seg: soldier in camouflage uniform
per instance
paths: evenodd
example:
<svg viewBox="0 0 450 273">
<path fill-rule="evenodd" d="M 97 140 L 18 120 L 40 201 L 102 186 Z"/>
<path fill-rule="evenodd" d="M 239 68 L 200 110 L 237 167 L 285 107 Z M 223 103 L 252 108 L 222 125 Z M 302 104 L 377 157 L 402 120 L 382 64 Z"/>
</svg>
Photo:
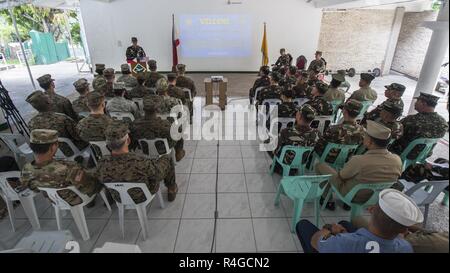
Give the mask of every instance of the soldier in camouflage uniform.
<svg viewBox="0 0 450 273">
<path fill-rule="evenodd" d="M 282 48 L 281 50 L 280 48 L 280 54 L 281 56 L 279 57 L 274 65 L 277 67 L 282 67 L 291 66 L 291 65 L 293 58 L 291 55 L 291 54 L 286 53 L 286 49 Z"/>
<path fill-rule="evenodd" d="M 249 91 L 249 96 L 250 104 L 253 104 L 254 99 L 256 90 L 257 89 L 261 87 L 265 87 L 270 86 L 270 79 L 269 74 L 270 76 L 270 70 L 269 66 L 262 66 L 260 69 L 259 74 L 259 78 L 256 79 L 253 86 Z"/>
<path fill-rule="evenodd" d="M 344 90 L 346 94 L 349 89 L 350 89 L 351 85 L 347 80 L 343 80 L 345 81 L 344 82 L 343 81 L 339 87 Z M 346 74 L 347 76 L 347 71 L 345 70 L 337 70 L 336 72 L 344 77 L 344 79 L 345 79 Z"/>
<path fill-rule="evenodd" d="M 397 121 L 402 114 L 403 108 L 400 104 L 389 101 L 385 101 L 380 108 L 381 108 L 379 115 L 374 121 L 378 122 L 389 128 L 392 132 L 392 139 L 396 140 L 400 138 L 403 134 L 403 126 L 401 122 Z M 359 123 L 364 126 L 365 126 L 367 122 L 363 120 Z"/>
<path fill-rule="evenodd" d="M 121 67 L 121 71 L 122 75 L 121 76 L 117 78 L 117 82 L 124 82 L 126 87 L 129 88 L 133 88 L 137 86 L 138 84 L 137 80 L 131 73 L 129 64 L 122 64 Z"/>
<path fill-rule="evenodd" d="M 145 75 L 146 79 L 145 86 L 150 88 L 154 88 L 156 87 L 156 83 L 159 79 L 164 78 L 165 78 L 164 75 L 161 74 L 157 72 L 157 62 L 154 60 L 149 60 L 148 63 L 148 65 L 150 72 L 146 72 Z"/>
<path fill-rule="evenodd" d="M 262 90 L 258 93 L 258 97 L 256 98 L 257 102 L 257 105 L 262 105 L 263 101 L 267 99 L 280 99 L 283 89 L 279 84 L 280 81 L 282 77 L 280 73 L 276 72 L 272 72 L 271 79 L 271 85 L 268 87 Z"/>
<path fill-rule="evenodd" d="M 153 195 L 159 190 L 160 181 L 164 180 L 165 185 L 168 189 L 168 202 L 174 201 L 178 190 L 175 177 L 175 171 L 174 164 L 170 156 L 165 155 L 156 160 L 147 158 L 141 155 L 130 153 L 128 147 L 131 142 L 127 125 L 120 122 L 115 121 L 106 129 L 106 134 L 107 146 L 112 152 L 110 156 L 103 157 L 99 162 L 96 172 L 100 181 L 104 183 L 117 182 L 144 183 Z M 135 203 L 143 203 L 146 199 L 143 193 L 140 189 L 132 189 L 128 192 Z M 113 191 L 112 195 L 115 200 L 120 202 L 120 198 L 117 193 Z"/>
<path fill-rule="evenodd" d="M 106 82 L 106 78 L 103 75 L 103 73 L 105 69 L 105 64 L 95 64 L 95 71 L 97 74 L 94 78 L 92 82 L 92 85 L 94 89 L 95 90 L 99 88 L 99 84 L 103 85 L 102 82 Z"/>
<path fill-rule="evenodd" d="M 71 102 L 66 98 L 55 93 L 55 89 L 54 78 L 53 80 L 50 74 L 46 74 L 36 79 L 41 87 L 45 90 L 45 94 L 49 97 L 53 111 L 58 113 L 62 113 L 71 118 L 75 121 L 78 121 L 78 116 L 73 109 Z"/>
<path fill-rule="evenodd" d="M 135 118 L 135 119 L 140 117 L 140 113 L 137 106 L 133 101 L 129 100 L 128 100 L 124 97 L 125 95 L 126 89 L 123 83 L 115 83 L 113 89 L 114 87 L 114 93 L 115 97 L 109 100 L 106 106 L 106 110 L 108 113 L 115 112 L 127 112 L 132 113 Z"/>
<path fill-rule="evenodd" d="M 138 39 L 135 37 L 131 37 L 132 45 L 128 47 L 126 51 L 126 55 L 127 61 L 134 61 L 136 58 L 138 62 L 139 60 L 140 59 L 146 57 L 146 54 L 144 50 L 141 46 L 138 45 Z"/>
<path fill-rule="evenodd" d="M 160 112 L 160 105 L 161 101 L 154 100 L 151 96 L 147 96 L 144 100 L 144 105 L 145 117 L 135 120 L 130 127 L 132 143 L 134 147 L 138 145 L 138 141 L 141 139 L 147 139 L 151 140 L 157 138 L 163 138 L 168 140 L 169 148 L 175 148 L 175 156 L 177 162 L 181 160 L 184 156 L 185 152 L 183 148 L 184 142 L 182 138 L 180 140 L 176 141 L 172 139 L 170 130 L 171 130 L 172 123 L 167 120 L 164 120 L 157 116 Z M 162 147 L 157 147 L 158 151 L 162 154 L 166 153 L 164 146 L 163 144 Z"/>
<path fill-rule="evenodd" d="M 390 148 L 391 151 L 399 155 L 403 152 L 410 143 L 416 139 L 421 138 L 443 138 L 448 129 L 448 125 L 444 118 L 434 111 L 440 97 L 425 93 L 420 93 L 415 104 L 415 109 L 418 113 L 417 114 L 408 116 L 401 121 L 404 129 L 404 133 L 402 137 L 393 143 Z M 418 145 L 409 153 L 408 158 L 411 159 L 415 159 L 423 148 L 422 145 Z"/>
<path fill-rule="evenodd" d="M 333 114 L 333 108 L 331 104 L 327 101 L 324 99 L 324 95 L 327 91 L 328 89 L 328 85 L 322 82 L 318 81 L 316 81 L 316 83 L 313 88 L 311 94 L 313 97 L 313 99 L 305 103 L 309 105 L 310 105 L 316 110 L 316 114 L 319 116 L 329 116 Z"/>
<path fill-rule="evenodd" d="M 53 112 L 51 106 L 51 102 L 48 96 L 41 91 L 35 91 L 27 97 L 26 101 L 32 105 L 39 113 L 30 120 L 28 124 L 30 130 L 43 129 L 53 130 L 57 131 L 60 137 L 66 138 L 70 139 L 79 150 L 83 150 L 89 144 L 82 140 L 78 134 L 76 128 L 76 122 L 64 114 Z M 67 157 L 72 155 L 71 149 L 64 144 L 61 144 L 61 150 Z"/>
<path fill-rule="evenodd" d="M 356 123 L 356 118 L 359 114 L 362 108 L 361 102 L 354 100 L 348 100 L 343 107 L 343 115 L 344 119 L 343 123 L 337 125 L 333 125 L 328 128 L 318 142 L 315 147 L 315 152 L 321 157 L 328 143 L 333 143 L 337 144 L 350 145 L 362 144 L 364 136 L 364 128 Z M 332 149 L 326 158 L 326 162 L 330 163 L 334 163 L 340 151 L 337 149 Z"/>
<path fill-rule="evenodd" d="M 84 78 L 82 78 L 73 83 L 74 86 L 77 92 L 80 94 L 78 98 L 73 101 L 72 106 L 74 110 L 79 116 L 81 120 L 80 112 L 81 113 L 85 113 L 90 111 L 88 106 L 87 97 L 87 96 L 89 92 L 89 82 Z"/>
<path fill-rule="evenodd" d="M 177 75 L 174 73 L 169 73 L 167 76 L 169 86 L 168 87 L 168 94 L 172 97 L 176 98 L 182 101 L 183 104 L 187 104 L 188 102 L 188 98 L 187 100 L 184 91 L 176 86 L 177 80 Z"/>
<path fill-rule="evenodd" d="M 361 88 L 355 91 L 354 91 L 350 97 L 351 99 L 355 99 L 361 101 L 361 102 L 366 101 L 376 101 L 377 97 L 377 92 L 370 87 L 371 82 L 376 78 L 371 74 L 367 73 L 361 73 L 361 78 L 359 82 L 359 87 Z"/>
<path fill-rule="evenodd" d="M 273 154 L 279 157 L 284 146 L 295 146 L 310 147 L 314 146 L 320 137 L 320 132 L 310 127 L 311 122 L 315 119 L 315 109 L 308 105 L 304 105 L 296 114 L 296 125 L 292 128 L 286 128 L 281 131 L 278 141 L 278 145 Z M 293 159 L 295 158 L 295 152 L 287 152 L 283 161 L 286 164 L 291 164 Z M 277 173 L 281 173 L 281 166 L 277 163 L 275 170 Z M 310 155 L 305 155 L 303 159 L 303 163 L 307 161 Z"/>
<path fill-rule="evenodd" d="M 137 79 L 138 85 L 128 92 L 128 94 L 131 99 L 136 98 L 142 98 L 146 96 L 151 94 L 152 92 L 149 88 L 144 85 L 146 79 L 144 73 L 140 73 L 137 75 Z"/>
<path fill-rule="evenodd" d="M 293 86 L 293 97 L 296 98 L 302 98 L 309 97 L 307 93 L 308 89 L 308 78 L 309 74 L 305 71 L 302 71 L 299 77 L 295 86 Z"/>
<path fill-rule="evenodd" d="M 283 103 L 278 106 L 278 117 L 283 118 L 295 118 L 298 110 L 295 105 L 292 101 L 293 94 L 292 90 L 283 90 L 281 97 L 282 102 Z"/>
<path fill-rule="evenodd" d="M 104 113 L 105 107 L 105 97 L 100 93 L 95 91 L 88 94 L 88 103 L 90 110 L 90 115 L 79 122 L 76 128 L 77 128 L 78 133 L 83 140 L 87 142 L 96 141 L 105 141 L 105 132 L 107 127 L 112 121 L 112 119 Z"/>
<path fill-rule="evenodd" d="M 326 65 L 323 59 L 322 58 L 322 54 L 324 54 L 320 51 L 316 51 L 315 55 L 315 59 L 311 62 L 307 70 L 310 71 L 316 71 L 320 73 L 326 70 Z"/>
<path fill-rule="evenodd" d="M 180 100 L 176 98 L 172 97 L 168 94 L 168 86 L 169 86 L 167 81 L 165 78 L 161 78 L 156 84 L 157 92 L 159 94 L 159 98 L 161 98 L 160 108 L 161 114 L 165 115 L 170 114 L 173 107 L 180 105 Z"/>
<path fill-rule="evenodd" d="M 176 86 L 182 88 L 187 88 L 192 91 L 191 92 L 192 98 L 194 98 L 197 94 L 196 87 L 194 81 L 190 78 L 186 76 L 185 77 L 186 69 L 186 65 L 182 64 L 179 64 L 176 66 L 178 78 L 177 76 Z"/>
<path fill-rule="evenodd" d="M 53 188 L 63 188 L 71 186 L 75 186 L 80 192 L 90 196 L 101 191 L 102 186 L 96 177 L 88 172 L 80 165 L 74 162 L 59 160 L 55 160 L 54 157 L 58 149 L 58 132 L 54 130 L 36 129 L 31 132 L 30 143 L 30 147 L 34 154 L 35 160 L 31 163 L 26 164 L 23 169 L 21 175 L 21 179 L 22 187 L 30 189 L 39 193 L 38 187 Z M 57 192 L 60 197 L 73 206 L 83 203 L 80 197 L 70 190 L 62 190 Z"/>
<path fill-rule="evenodd" d="M 331 103 L 331 102 L 335 101 L 339 101 L 344 102 L 345 100 L 345 91 L 339 88 L 343 81 L 344 82 L 345 82 L 345 78 L 343 75 L 339 74 L 333 74 L 332 76 L 332 80 L 328 89 L 324 96 L 324 99 Z"/>
<path fill-rule="evenodd" d="M 401 109 L 403 109 L 404 105 L 404 104 L 401 98 L 406 89 L 407 88 L 403 85 L 396 83 L 392 83 L 391 85 L 385 86 L 386 90 L 385 91 L 385 95 L 387 99 L 386 101 L 379 105 L 373 110 L 370 112 L 366 112 L 364 116 L 364 119 L 360 123 L 364 123 L 366 119 L 376 121 L 379 119 L 380 115 L 381 112 L 385 103 L 396 104 L 398 104 Z"/>
<path fill-rule="evenodd" d="M 105 96 L 105 97 L 110 98 L 114 97 L 114 91 L 113 87 L 115 82 L 115 72 L 113 68 L 108 68 L 104 70 L 103 74 L 106 80 L 106 82 L 100 84 L 98 91 L 102 92 Z"/>
<path fill-rule="evenodd" d="M 296 85 L 297 81 L 297 76 L 296 78 L 297 71 L 297 67 L 293 66 L 290 66 L 287 70 L 287 74 L 285 78 L 285 81 L 283 87 L 290 90 Z"/>
</svg>

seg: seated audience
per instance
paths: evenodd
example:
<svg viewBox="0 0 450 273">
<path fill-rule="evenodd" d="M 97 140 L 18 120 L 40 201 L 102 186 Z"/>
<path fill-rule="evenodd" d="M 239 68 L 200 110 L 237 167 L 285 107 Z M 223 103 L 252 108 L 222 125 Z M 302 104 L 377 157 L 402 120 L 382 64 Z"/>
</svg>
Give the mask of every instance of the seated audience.
<svg viewBox="0 0 450 273">
<path fill-rule="evenodd" d="M 382 111 L 384 104 L 385 103 L 395 104 L 397 107 L 403 109 L 404 105 L 404 104 L 401 98 L 406 89 L 407 88 L 403 85 L 396 83 L 392 83 L 391 85 L 385 86 L 386 90 L 385 91 L 385 97 L 388 99 L 376 107 L 375 109 L 370 112 L 366 112 L 363 119 L 367 119 L 371 120 L 376 121 L 379 119 L 381 111 Z"/>
<path fill-rule="evenodd" d="M 267 87 L 271 85 L 270 79 L 269 74 L 270 76 L 270 70 L 269 66 L 262 66 L 260 69 L 259 74 L 259 78 L 256 79 L 253 86 L 250 90 L 249 92 L 249 96 L 250 104 L 253 104 L 254 98 L 255 100 L 255 95 L 256 89 L 260 88 L 261 87 Z"/>
<path fill-rule="evenodd" d="M 108 113 L 115 112 L 127 112 L 132 113 L 135 119 L 140 117 L 140 113 L 136 104 L 132 101 L 125 98 L 126 89 L 123 83 L 115 83 L 114 86 L 114 93 L 115 97 L 109 100 L 106 106 L 106 110 Z"/>
<path fill-rule="evenodd" d="M 164 75 L 161 74 L 157 72 L 157 64 L 156 60 L 149 60 L 148 63 L 148 67 L 150 71 L 145 73 L 146 80 L 145 85 L 146 87 L 150 88 L 154 88 L 156 87 L 156 83 L 159 79 L 164 78 L 165 78 Z"/>
<path fill-rule="evenodd" d="M 318 116 L 329 116 L 333 114 L 333 108 L 331 104 L 327 101 L 325 100 L 324 95 L 327 91 L 328 89 L 328 85 L 322 82 L 318 81 L 317 80 L 311 92 L 312 98 L 313 99 L 305 103 L 309 105 L 310 105 L 315 109 Z"/>
<path fill-rule="evenodd" d="M 89 92 L 89 82 L 84 78 L 82 78 L 73 83 L 74 86 L 76 90 L 80 95 L 77 99 L 73 101 L 72 105 L 74 110 L 77 114 L 89 112 L 89 109 L 87 100 L 87 96 Z M 80 120 L 83 117 L 79 116 Z"/>
<path fill-rule="evenodd" d="M 144 84 L 146 80 L 146 77 L 144 73 L 139 73 L 137 76 L 137 86 L 136 86 L 128 92 L 128 96 L 132 99 L 137 98 L 143 98 L 148 95 L 152 94 L 152 91 L 147 87 Z"/>
<path fill-rule="evenodd" d="M 377 97 L 377 92 L 370 87 L 371 82 L 376 78 L 371 74 L 367 73 L 361 73 L 361 78 L 359 82 L 359 87 L 361 88 L 355 91 L 354 91 L 350 97 L 350 99 L 355 99 L 362 102 L 365 101 L 376 101 Z"/>
<path fill-rule="evenodd" d="M 121 67 L 121 72 L 122 74 L 119 78 L 118 76 L 117 82 L 123 82 L 127 88 L 133 88 L 137 86 L 138 84 L 137 80 L 131 73 L 129 64 L 122 64 Z"/>
<path fill-rule="evenodd" d="M 105 132 L 108 125 L 113 121 L 110 117 L 105 114 L 105 97 L 100 93 L 95 91 L 88 94 L 88 103 L 90 110 L 89 116 L 83 119 L 78 123 L 77 128 L 78 133 L 83 140 L 87 142 L 98 141 L 105 141 Z"/>
<path fill-rule="evenodd" d="M 332 76 L 332 80 L 328 89 L 324 95 L 324 99 L 329 102 L 338 101 L 344 102 L 345 100 L 345 91 L 339 88 L 344 81 L 345 83 L 345 78 L 343 75 L 339 74 L 333 74 Z"/>
</svg>

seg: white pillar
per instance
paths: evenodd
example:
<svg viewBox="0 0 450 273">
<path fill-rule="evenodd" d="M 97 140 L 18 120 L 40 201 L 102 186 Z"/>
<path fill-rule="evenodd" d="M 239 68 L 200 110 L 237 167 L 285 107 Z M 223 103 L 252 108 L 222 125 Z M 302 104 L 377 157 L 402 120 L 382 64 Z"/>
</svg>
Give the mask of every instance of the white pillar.
<svg viewBox="0 0 450 273">
<path fill-rule="evenodd" d="M 390 72 L 397 44 L 404 16 L 405 11 L 405 7 L 397 7 L 395 11 L 395 15 L 391 29 L 391 32 L 388 44 L 386 51 L 385 58 L 382 67 L 382 75 L 388 75 Z"/>
<path fill-rule="evenodd" d="M 449 13 L 448 0 L 444 0 L 442 4 L 436 21 L 430 22 L 424 22 L 423 26 L 428 28 L 433 31 L 432 35 L 425 58 L 421 71 L 414 95 L 415 98 L 422 92 L 431 94 L 434 91 L 441 69 L 442 62 L 446 54 L 449 43 Z M 415 100 L 413 100 L 409 110 L 409 114 L 415 113 L 414 106 Z"/>
</svg>

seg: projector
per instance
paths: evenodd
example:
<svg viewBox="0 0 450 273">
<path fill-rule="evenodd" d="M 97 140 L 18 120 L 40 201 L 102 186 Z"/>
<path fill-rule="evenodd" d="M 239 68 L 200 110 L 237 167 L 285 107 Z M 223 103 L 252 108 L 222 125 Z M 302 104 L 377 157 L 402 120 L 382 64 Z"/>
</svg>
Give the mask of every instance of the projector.
<svg viewBox="0 0 450 273">
<path fill-rule="evenodd" d="M 211 81 L 214 82 L 219 82 L 223 81 L 224 77 L 222 76 L 211 76 Z"/>
</svg>

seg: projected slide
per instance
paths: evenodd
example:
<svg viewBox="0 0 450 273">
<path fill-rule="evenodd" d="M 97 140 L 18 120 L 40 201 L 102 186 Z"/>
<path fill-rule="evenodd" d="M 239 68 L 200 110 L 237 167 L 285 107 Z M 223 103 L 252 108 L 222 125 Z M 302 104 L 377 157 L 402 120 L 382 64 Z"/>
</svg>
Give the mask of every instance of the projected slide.
<svg viewBox="0 0 450 273">
<path fill-rule="evenodd" d="M 234 15 L 228 14 L 226 15 L 181 15 L 179 20 L 180 24 L 179 32 L 181 43 L 181 53 L 183 57 L 194 58 L 221 57 L 246 57 L 250 56 L 252 48 L 252 22 L 250 16 L 246 15 Z"/>
</svg>

